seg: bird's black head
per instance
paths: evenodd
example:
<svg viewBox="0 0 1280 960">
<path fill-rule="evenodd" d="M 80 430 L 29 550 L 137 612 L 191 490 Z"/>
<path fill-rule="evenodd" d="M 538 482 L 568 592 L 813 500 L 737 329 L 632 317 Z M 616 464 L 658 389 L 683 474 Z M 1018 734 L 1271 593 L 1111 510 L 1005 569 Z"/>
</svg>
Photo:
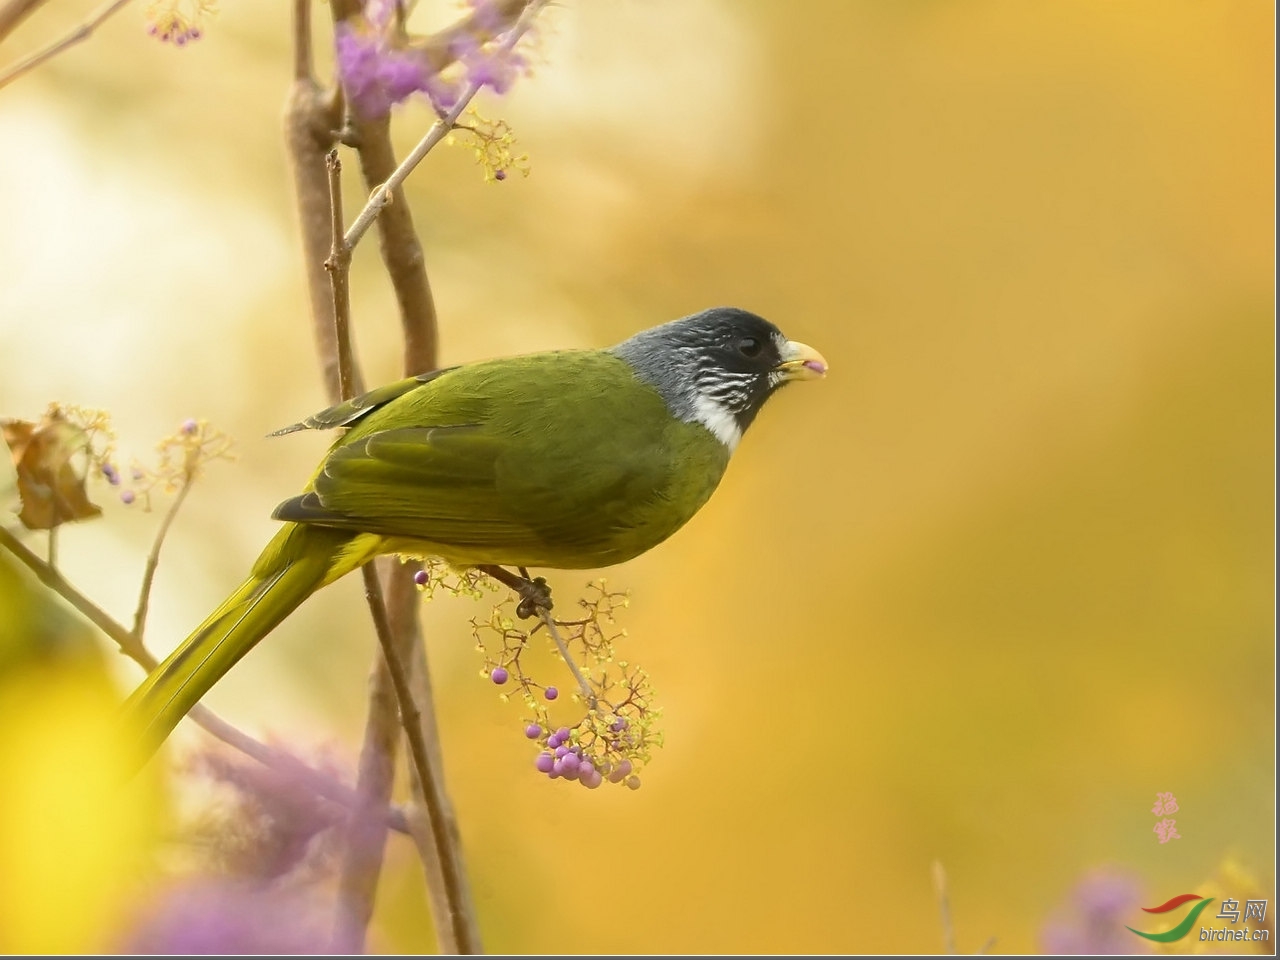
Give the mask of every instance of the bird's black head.
<svg viewBox="0 0 1280 960">
<path fill-rule="evenodd" d="M 732 450 L 767 399 L 778 387 L 794 379 L 814 379 L 825 375 L 826 363 L 814 349 L 786 338 L 776 326 L 755 314 L 733 307 L 717 307 L 644 331 L 613 348 L 613 352 L 632 365 L 639 376 L 657 389 L 675 415 L 686 421 L 702 423 Z"/>
</svg>

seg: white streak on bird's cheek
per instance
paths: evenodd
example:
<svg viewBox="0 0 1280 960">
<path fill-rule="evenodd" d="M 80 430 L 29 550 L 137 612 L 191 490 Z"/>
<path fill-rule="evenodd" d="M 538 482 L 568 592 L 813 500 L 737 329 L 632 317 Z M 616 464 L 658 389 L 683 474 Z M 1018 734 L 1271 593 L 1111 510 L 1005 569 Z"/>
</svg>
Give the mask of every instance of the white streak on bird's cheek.
<svg viewBox="0 0 1280 960">
<path fill-rule="evenodd" d="M 742 437 L 742 431 L 735 416 L 730 409 L 723 404 L 703 394 L 696 394 L 693 401 L 693 419 L 705 427 L 724 444 L 731 454 L 735 451 Z"/>
</svg>

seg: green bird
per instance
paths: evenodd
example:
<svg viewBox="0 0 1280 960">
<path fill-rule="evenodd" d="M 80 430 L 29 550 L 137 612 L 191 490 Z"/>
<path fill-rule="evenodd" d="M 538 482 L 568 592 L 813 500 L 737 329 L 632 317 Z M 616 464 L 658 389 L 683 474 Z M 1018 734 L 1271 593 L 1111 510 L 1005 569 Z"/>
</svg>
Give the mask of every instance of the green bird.
<svg viewBox="0 0 1280 960">
<path fill-rule="evenodd" d="M 312 593 L 383 553 L 439 557 L 457 568 L 482 567 L 512 585 L 532 585 L 500 567 L 575 569 L 607 567 L 643 554 L 682 527 L 711 496 L 744 432 L 771 394 L 786 382 L 824 377 L 827 363 L 814 349 L 786 338 L 773 324 L 740 308 L 714 308 L 649 329 L 607 350 L 556 351 L 471 363 L 407 378 L 336 405 L 279 432 L 345 427 L 303 493 L 278 505 L 272 516 L 285 522 L 257 560 L 249 577 L 131 694 L 125 713 L 142 744 L 142 758 L 149 757 L 178 722 L 226 672 Z"/>
</svg>

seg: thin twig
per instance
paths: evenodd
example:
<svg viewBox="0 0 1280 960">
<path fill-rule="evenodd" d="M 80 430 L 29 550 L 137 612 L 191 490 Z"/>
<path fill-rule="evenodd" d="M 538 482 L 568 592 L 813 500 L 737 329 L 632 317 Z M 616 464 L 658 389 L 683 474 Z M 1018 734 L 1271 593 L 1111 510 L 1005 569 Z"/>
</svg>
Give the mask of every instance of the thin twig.
<svg viewBox="0 0 1280 960">
<path fill-rule="evenodd" d="M 314 75 L 311 4 L 303 0 L 303 2 L 295 2 L 293 10 L 293 60 L 295 81 L 309 81 L 314 85 Z"/>
<path fill-rule="evenodd" d="M 484 84 L 473 80 L 466 85 L 453 107 L 433 124 L 426 134 L 386 180 L 373 190 L 365 206 L 347 230 L 346 238 L 347 246 L 353 249 L 384 207 L 392 202 L 394 192 L 425 157 L 450 131 L 457 120 Z M 546 0 L 531 0 L 524 9 L 514 25 L 496 49 L 495 56 L 501 57 L 514 47 L 529 28 L 537 14 L 545 4 Z"/>
<path fill-rule="evenodd" d="M 331 216 L 331 242 L 330 253 L 324 264 L 329 274 L 332 293 L 339 380 L 339 398 L 344 401 L 353 398 L 353 361 L 350 332 L 350 309 L 349 272 L 351 249 L 344 239 L 341 191 L 341 161 L 335 148 L 326 155 L 326 166 Z"/>
<path fill-rule="evenodd" d="M 350 808 L 358 804 L 355 791 L 285 752 L 258 741 L 221 718 L 199 703 L 188 714 L 191 720 L 211 735 L 255 760 L 292 777 L 326 799 Z M 36 575 L 38 579 L 68 603 L 116 643 L 122 652 L 149 673 L 160 663 L 146 648 L 139 638 L 111 617 L 7 530 L 0 526 L 0 544 Z M 399 832 L 410 832 L 403 811 L 390 810 L 387 816 L 388 825 Z"/>
<path fill-rule="evenodd" d="M 470 889 L 464 872 L 462 887 L 451 891 L 445 885 L 440 855 L 430 830 L 429 818 L 422 812 L 433 808 L 439 811 L 449 836 L 448 851 L 461 862 L 461 842 L 455 814 L 441 775 L 435 779 L 435 793 L 428 795 L 427 788 L 416 775 L 409 779 L 414 804 L 409 805 L 411 834 L 427 873 L 427 890 L 432 903 L 433 917 L 445 917 L 457 913 L 467 926 L 468 936 L 460 942 L 450 933 L 452 926 L 438 923 L 437 945 L 441 952 L 460 952 L 463 948 L 482 953 L 482 944 Z M 392 634 L 400 640 L 400 648 L 409 660 L 413 701 L 421 706 L 421 724 L 432 770 L 443 771 L 443 757 L 425 646 L 420 626 L 420 593 L 413 576 L 422 565 L 414 562 L 394 566 L 385 581 L 389 622 Z M 451 904 L 450 895 L 462 900 Z"/>
<path fill-rule="evenodd" d="M 10 0 L 10 2 L 0 7 L 0 43 L 17 27 L 19 23 L 47 0 Z"/>
<path fill-rule="evenodd" d="M 339 874 L 333 939 L 330 948 L 333 953 L 347 954 L 364 952 L 385 850 L 385 831 L 376 813 L 386 804 L 393 790 L 397 750 L 400 734 L 396 698 L 390 679 L 387 657 L 378 655 L 369 682 L 369 715 L 359 756 L 356 787 L 361 803 L 353 811 L 346 833 Z M 371 562 L 361 569 L 371 610 L 380 602 L 376 565 Z"/>
<path fill-rule="evenodd" d="M 184 482 L 174 497 L 159 526 L 150 552 L 147 559 L 137 605 L 132 633 L 141 641 L 145 634 L 145 624 L 149 606 L 149 598 L 163 543 L 169 529 L 191 488 L 191 476 L 187 475 Z"/>
<path fill-rule="evenodd" d="M 539 617 L 550 633 L 564 661 L 575 678 L 590 710 L 595 711 L 597 704 L 597 698 L 571 655 L 567 646 L 560 635 L 555 621 L 546 607 L 538 606 L 536 610 Z"/>
<path fill-rule="evenodd" d="M 4 86 L 70 47 L 82 42 L 90 37 L 99 25 L 128 3 L 131 0 L 111 0 L 64 37 L 13 66 L 6 71 L 0 74 L 0 89 Z M 4 32 L 0 32 L 0 39 L 4 37 Z"/>
<path fill-rule="evenodd" d="M 932 876 L 942 925 L 944 949 L 947 954 L 956 954 L 956 944 L 955 933 L 950 910 L 946 873 L 940 861 L 936 859 L 932 864 Z"/>
<path fill-rule="evenodd" d="M 115 641 L 124 654 L 150 672 L 159 664 L 127 629 L 118 623 L 77 589 L 56 569 L 44 561 L 7 530 L 0 527 L 0 544 L 33 572 L 39 580 L 64 599 L 87 619 Z"/>
<path fill-rule="evenodd" d="M 436 777 L 423 731 L 421 717 L 413 697 L 407 667 L 400 655 L 388 621 L 387 612 L 380 590 L 370 589 L 378 583 L 370 566 L 366 564 L 366 588 L 375 627 L 401 711 L 401 720 L 408 740 L 411 762 L 421 782 L 424 794 L 429 797 L 443 791 Z M 439 806 L 428 803 L 426 811 L 431 836 L 440 858 L 440 870 L 449 908 L 448 927 L 452 934 L 451 938 L 459 953 L 471 954 L 480 952 L 480 945 L 472 940 L 473 932 L 466 911 L 461 907 L 468 901 L 459 845 L 451 834 L 451 827 Z"/>
</svg>

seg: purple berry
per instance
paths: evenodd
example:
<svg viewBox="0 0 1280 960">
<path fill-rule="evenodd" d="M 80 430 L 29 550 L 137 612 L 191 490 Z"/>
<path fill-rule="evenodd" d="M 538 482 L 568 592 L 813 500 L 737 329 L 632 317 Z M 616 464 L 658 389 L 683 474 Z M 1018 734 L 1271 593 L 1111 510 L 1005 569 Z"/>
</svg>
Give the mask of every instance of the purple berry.
<svg viewBox="0 0 1280 960">
<path fill-rule="evenodd" d="M 143 479 L 145 475 L 143 470 L 135 466 L 130 473 L 134 481 L 139 481 Z"/>
<path fill-rule="evenodd" d="M 544 751 L 538 755 L 535 761 L 535 766 L 538 771 L 544 773 L 549 773 L 553 770 L 554 758 L 550 753 Z"/>
<path fill-rule="evenodd" d="M 560 759 L 561 769 L 566 775 L 570 772 L 575 772 L 579 770 L 580 765 L 580 761 L 577 755 L 570 753 Z"/>
<path fill-rule="evenodd" d="M 493 683 L 500 685 L 505 684 L 509 678 L 509 674 L 507 669 L 501 666 L 496 666 L 491 672 L 490 677 Z"/>
<path fill-rule="evenodd" d="M 426 586 L 429 580 L 429 576 L 426 570 L 420 569 L 413 574 L 413 580 L 416 585 L 421 587 Z"/>
<path fill-rule="evenodd" d="M 597 771 L 592 770 L 590 774 L 581 774 L 580 781 L 583 785 L 589 789 L 595 789 L 599 787 L 603 781 L 601 774 Z"/>
<path fill-rule="evenodd" d="M 557 759 L 560 759 L 566 756 L 570 755 L 570 749 L 562 745 L 559 745 L 554 748 L 554 754 Z"/>
<path fill-rule="evenodd" d="M 609 781 L 616 783 L 620 782 L 630 774 L 632 769 L 631 761 L 623 759 L 617 766 L 613 768 L 609 775 Z"/>
<path fill-rule="evenodd" d="M 136 497 L 134 491 L 126 489 L 121 492 L 120 497 L 121 500 L 124 504 L 129 505 L 135 501 Z"/>
<path fill-rule="evenodd" d="M 633 775 L 626 778 L 625 785 L 632 790 L 638 790 L 641 785 L 640 777 Z"/>
<path fill-rule="evenodd" d="M 560 746 L 562 742 L 558 735 L 553 733 L 548 737 L 547 744 L 548 748 L 554 749 Z"/>
<path fill-rule="evenodd" d="M 623 731 L 628 725 L 627 720 L 619 716 L 609 727 L 610 731 L 617 733 Z"/>
<path fill-rule="evenodd" d="M 584 759 L 579 763 L 579 771 L 580 777 L 587 777 L 596 773 L 597 772 L 591 761 Z"/>
<path fill-rule="evenodd" d="M 103 463 L 101 468 L 104 476 L 111 485 L 118 485 L 120 481 L 120 477 L 116 468 L 110 463 Z"/>
<path fill-rule="evenodd" d="M 527 725 L 524 732 L 526 737 L 532 740 L 537 739 L 541 736 L 542 732 L 541 726 L 535 723 Z"/>
<path fill-rule="evenodd" d="M 570 739 L 571 731 L 566 727 L 557 728 L 555 735 L 562 743 Z"/>
<path fill-rule="evenodd" d="M 495 171 L 494 176 L 495 180 L 501 181 L 506 179 L 506 174 L 505 170 L 500 169 Z"/>
<path fill-rule="evenodd" d="M 579 772 L 577 767 L 567 768 L 569 767 L 562 767 L 562 777 L 567 780 L 577 780 L 579 776 Z"/>
<path fill-rule="evenodd" d="M 198 427 L 198 423 L 195 419 L 189 418 L 182 423 L 181 428 L 181 433 L 188 435 L 194 435 L 197 431 Z"/>
<path fill-rule="evenodd" d="M 553 686 L 548 686 L 544 692 L 545 699 L 549 701 L 554 701 L 558 696 L 558 689 Z"/>
</svg>

